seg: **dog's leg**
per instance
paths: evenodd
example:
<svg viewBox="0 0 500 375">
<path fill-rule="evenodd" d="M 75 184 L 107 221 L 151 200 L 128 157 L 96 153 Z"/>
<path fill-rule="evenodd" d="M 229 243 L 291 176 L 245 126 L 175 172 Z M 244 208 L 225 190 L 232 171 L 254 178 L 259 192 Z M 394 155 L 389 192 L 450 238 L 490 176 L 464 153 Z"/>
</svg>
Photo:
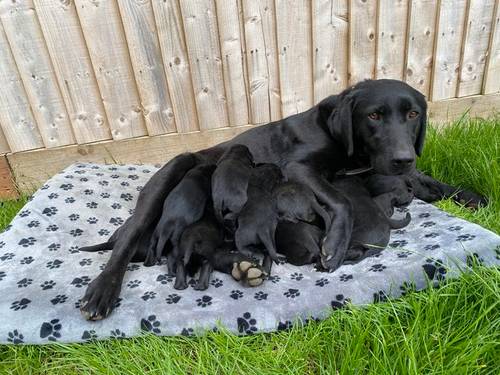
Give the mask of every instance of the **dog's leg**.
<svg viewBox="0 0 500 375">
<path fill-rule="evenodd" d="M 182 290 L 187 288 L 188 286 L 186 279 L 186 275 L 185 268 L 183 261 L 180 257 L 176 261 L 176 267 L 174 289 L 178 290 Z"/>
<path fill-rule="evenodd" d="M 321 255 L 321 263 L 325 269 L 332 271 L 338 268 L 342 263 L 346 254 L 350 242 L 353 225 L 353 219 L 351 203 L 322 176 L 313 169 L 305 164 L 294 162 L 287 165 L 285 170 L 286 176 L 290 179 L 303 183 L 310 187 L 319 201 L 326 205 L 332 214 L 331 226 L 325 230 L 326 236 L 323 240 Z"/>
<path fill-rule="evenodd" d="M 209 284 L 210 276 L 213 271 L 213 268 L 210 262 L 206 260 L 204 260 L 201 268 L 199 277 L 195 286 L 194 287 L 195 290 L 205 290 L 208 288 Z"/>
<path fill-rule="evenodd" d="M 467 207 L 476 209 L 481 206 L 485 206 L 488 202 L 486 198 L 469 190 L 463 189 L 446 184 L 436 180 L 433 178 L 426 175 L 419 171 L 417 171 L 408 177 L 413 187 L 415 196 L 422 200 L 430 203 L 442 199 L 446 199 L 451 197 L 457 202 L 466 206 Z"/>
<path fill-rule="evenodd" d="M 262 268 L 264 272 L 268 275 L 271 275 L 271 271 L 273 262 L 273 260 L 270 255 L 265 255 L 262 264 Z"/>
<path fill-rule="evenodd" d="M 82 300 L 80 309 L 84 317 L 89 320 L 97 320 L 105 318 L 113 309 L 120 292 L 124 275 L 128 264 L 138 250 L 144 246 L 148 246 L 149 240 L 142 238 L 141 234 L 148 231 L 150 226 L 155 226 L 160 218 L 162 211 L 163 202 L 171 190 L 177 185 L 187 172 L 197 164 L 197 156 L 193 154 L 181 154 L 169 162 L 153 176 L 144 187 L 139 195 L 134 214 L 118 229 L 120 234 L 112 237 L 115 243 L 110 259 L 102 272 L 90 283 Z"/>
<path fill-rule="evenodd" d="M 259 233 L 258 236 L 260 240 L 266 249 L 271 259 L 278 264 L 286 261 L 286 257 L 278 255 L 276 247 L 275 239 L 275 235 L 277 223 L 275 221 L 267 231 L 268 232 L 263 234 Z"/>
</svg>

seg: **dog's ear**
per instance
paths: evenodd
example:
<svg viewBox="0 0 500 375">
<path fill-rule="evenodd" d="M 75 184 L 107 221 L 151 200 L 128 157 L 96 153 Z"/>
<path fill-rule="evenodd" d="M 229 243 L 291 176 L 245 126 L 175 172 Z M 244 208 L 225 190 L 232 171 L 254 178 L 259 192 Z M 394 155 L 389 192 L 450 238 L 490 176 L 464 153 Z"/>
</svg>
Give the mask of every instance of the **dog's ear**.
<svg viewBox="0 0 500 375">
<path fill-rule="evenodd" d="M 331 113 L 327 121 L 327 124 L 331 134 L 335 139 L 341 142 L 344 146 L 348 157 L 352 156 L 354 151 L 353 136 L 352 121 L 353 99 L 351 95 L 346 95 L 341 97 L 336 108 Z"/>
<path fill-rule="evenodd" d="M 423 150 L 426 132 L 427 120 L 426 109 L 422 114 L 420 118 L 419 128 L 414 145 L 416 156 L 420 156 Z"/>
</svg>

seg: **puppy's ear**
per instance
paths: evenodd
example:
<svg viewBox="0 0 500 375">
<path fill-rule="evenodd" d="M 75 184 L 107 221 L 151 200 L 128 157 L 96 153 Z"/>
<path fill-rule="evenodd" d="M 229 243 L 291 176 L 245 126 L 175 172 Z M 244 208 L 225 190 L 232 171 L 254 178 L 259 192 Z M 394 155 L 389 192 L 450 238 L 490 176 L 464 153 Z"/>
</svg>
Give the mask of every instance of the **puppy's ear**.
<svg viewBox="0 0 500 375">
<path fill-rule="evenodd" d="M 337 108 L 333 110 L 327 121 L 328 127 L 332 136 L 344 145 L 348 157 L 352 156 L 354 151 L 353 138 L 352 120 L 353 98 L 349 95 L 345 95 L 339 102 Z"/>
<path fill-rule="evenodd" d="M 426 111 L 424 111 L 420 118 L 419 128 L 414 145 L 416 156 L 420 156 L 423 150 L 424 143 L 425 139 L 427 122 L 427 118 Z"/>
</svg>

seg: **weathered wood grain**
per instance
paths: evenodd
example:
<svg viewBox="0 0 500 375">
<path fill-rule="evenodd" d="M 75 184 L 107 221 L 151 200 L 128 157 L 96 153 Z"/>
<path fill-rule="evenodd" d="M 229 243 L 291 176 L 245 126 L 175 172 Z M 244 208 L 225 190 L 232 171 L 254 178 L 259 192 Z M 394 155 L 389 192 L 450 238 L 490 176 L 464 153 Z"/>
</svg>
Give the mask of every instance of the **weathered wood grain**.
<svg viewBox="0 0 500 375">
<path fill-rule="evenodd" d="M 494 12 L 494 19 L 492 23 L 490 43 L 489 44 L 489 51 L 485 73 L 483 88 L 483 93 L 487 94 L 500 92 L 500 1 L 497 0 L 495 6 L 496 10 Z"/>
<path fill-rule="evenodd" d="M 75 5 L 72 1 L 62 2 L 58 0 L 34 0 L 36 11 L 59 85 L 60 90 L 66 106 L 76 140 L 80 144 L 110 139 L 111 135 L 101 97 L 84 38 L 77 15 Z"/>
<path fill-rule="evenodd" d="M 348 0 L 314 0 L 312 5 L 313 7 L 313 61 L 314 77 L 313 81 L 314 87 L 314 103 L 317 103 L 326 97 L 330 95 L 338 93 L 348 86 L 348 45 L 349 41 L 348 34 Z"/>
<path fill-rule="evenodd" d="M 163 64 L 151 1 L 147 0 L 118 0 L 119 7 L 127 40 L 128 46 L 143 109 L 147 129 L 150 136 L 168 133 L 176 131 L 174 115 Z"/>
<path fill-rule="evenodd" d="M 349 69 L 350 79 L 350 83 L 353 84 L 366 79 L 371 79 L 375 77 L 376 61 L 377 0 L 351 0 L 349 9 L 350 13 L 349 17 L 350 25 L 349 38 L 350 36 L 350 64 Z"/>
<path fill-rule="evenodd" d="M 191 77 L 191 73 L 185 40 L 182 18 L 179 5 L 177 0 L 162 1 L 160 0 L 152 0 L 153 7 L 163 61 L 176 123 L 177 131 L 182 133 L 199 130 L 197 113 Z"/>
<path fill-rule="evenodd" d="M 313 99 L 312 42 L 311 11 L 310 2 L 305 0 L 298 0 L 291 2 L 284 0 L 276 0 L 277 36 L 278 55 L 282 110 L 283 116 L 287 116 L 301 112 L 307 109 L 313 104 Z"/>
<path fill-rule="evenodd" d="M 278 120 L 282 117 L 277 43 L 276 36 L 276 14 L 274 0 L 242 0 L 243 10 L 249 87 L 250 121 L 255 124 Z"/>
<path fill-rule="evenodd" d="M 228 115 L 220 49 L 215 5 L 214 0 L 200 0 L 195 2 L 185 1 L 180 2 L 190 65 L 200 128 L 203 130 L 229 126 Z"/>
<path fill-rule="evenodd" d="M 441 0 L 438 19 L 438 24 L 436 32 L 437 37 L 435 47 L 433 71 L 433 78 L 431 100 L 436 101 L 453 97 L 455 96 L 458 82 L 458 75 L 460 68 L 460 64 L 462 40 L 466 13 L 467 0 Z"/>
<path fill-rule="evenodd" d="M 405 55 L 407 31 L 408 0 L 379 0 L 378 21 L 377 46 L 377 58 L 376 79 L 402 79 L 404 74 Z"/>
<path fill-rule="evenodd" d="M 218 23 L 225 91 L 227 99 L 227 106 L 230 126 L 244 125 L 249 123 L 247 94 L 247 84 L 245 72 L 244 39 L 244 30 L 240 28 L 241 4 L 240 0 L 216 0 L 217 21 Z"/>
<path fill-rule="evenodd" d="M 12 55 L 8 41 L 0 20 L 0 124 L 12 152 L 16 152 L 43 147 L 43 142 L 36 125 L 35 120 L 30 107 L 23 84 L 19 75 L 15 61 Z"/>
<path fill-rule="evenodd" d="M 32 0 L 16 0 L 15 2 L 3 3 L 0 13 L 5 32 L 29 101 L 41 136 L 46 147 L 56 147 L 75 143 L 74 137 L 69 119 L 45 42 L 34 8 Z"/>
<path fill-rule="evenodd" d="M 484 72 L 487 55 L 493 17 L 493 12 L 495 5 L 495 0 L 471 0 L 469 4 L 469 8 L 464 36 L 462 57 L 457 94 L 458 97 L 473 95 L 481 93 Z"/>
<path fill-rule="evenodd" d="M 433 59 L 435 32 L 435 28 L 438 2 L 434 0 L 410 0 L 410 11 L 406 57 L 405 81 L 413 87 L 428 96 L 430 92 Z"/>
<path fill-rule="evenodd" d="M 125 139 L 133 137 L 143 136 L 147 134 L 137 87 L 133 73 L 124 32 L 120 17 L 118 6 L 116 1 L 75 0 L 76 7 L 95 73 L 110 127 L 113 139 Z"/>
</svg>

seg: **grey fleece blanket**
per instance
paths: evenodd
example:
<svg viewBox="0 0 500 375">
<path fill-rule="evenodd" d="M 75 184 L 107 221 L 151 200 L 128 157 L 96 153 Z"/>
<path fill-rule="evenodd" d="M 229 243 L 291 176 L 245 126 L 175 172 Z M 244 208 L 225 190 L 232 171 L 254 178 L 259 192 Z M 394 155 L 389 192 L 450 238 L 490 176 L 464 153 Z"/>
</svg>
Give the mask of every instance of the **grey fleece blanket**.
<svg viewBox="0 0 500 375">
<path fill-rule="evenodd" d="M 500 237 L 484 228 L 452 216 L 418 200 L 409 207 L 413 220 L 407 228 L 393 231 L 390 245 L 379 256 L 366 259 L 358 264 L 344 266 L 332 273 L 317 273 L 312 266 L 297 267 L 287 264 L 273 267 L 273 275 L 259 288 L 245 288 L 229 276 L 214 272 L 208 291 L 196 291 L 191 287 L 183 291 L 173 290 L 173 279 L 166 274 L 166 265 L 159 265 L 147 268 L 137 263 L 129 264 L 117 308 L 107 319 L 97 322 L 86 322 L 79 313 L 80 299 L 90 281 L 101 271 L 109 257 L 109 252 L 91 253 L 79 252 L 79 247 L 104 241 L 133 211 L 138 193 L 157 168 L 150 166 L 117 166 L 76 163 L 48 181 L 19 213 L 0 237 L 0 343 L 22 343 L 77 342 L 98 339 L 131 337 L 147 331 L 160 335 L 189 335 L 223 326 L 236 334 L 249 334 L 288 328 L 295 320 L 320 319 L 349 302 L 357 305 L 375 302 L 402 295 L 410 286 L 421 290 L 429 280 L 437 281 L 458 274 L 472 258 L 489 265 L 500 265 Z"/>
</svg>

